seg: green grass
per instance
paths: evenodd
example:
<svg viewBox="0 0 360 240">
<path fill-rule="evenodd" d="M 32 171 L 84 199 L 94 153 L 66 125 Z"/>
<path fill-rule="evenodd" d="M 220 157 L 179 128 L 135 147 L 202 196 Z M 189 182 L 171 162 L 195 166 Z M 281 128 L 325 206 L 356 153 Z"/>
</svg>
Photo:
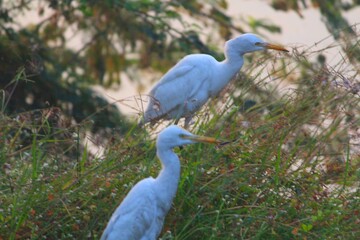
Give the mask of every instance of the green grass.
<svg viewBox="0 0 360 240">
<path fill-rule="evenodd" d="M 297 75 L 296 91 L 281 95 L 276 87 L 269 87 L 258 71 L 271 60 L 265 57 L 259 67 L 244 69 L 250 78 L 241 75 L 225 95 L 202 110 L 195 119 L 192 131 L 197 134 L 213 136 L 230 141 L 225 145 L 216 147 L 203 144 L 188 146 L 181 150 L 175 149 L 181 158 L 182 170 L 178 191 L 171 210 L 167 216 L 162 234 L 162 239 L 360 239 L 359 148 L 352 141 L 360 123 L 359 95 L 327 82 L 318 81 L 317 75 L 326 74 L 315 65 L 293 58 L 277 60 L 273 65 L 278 69 L 272 73 L 282 79 L 290 78 L 295 71 Z M 35 118 L 35 111 L 14 116 L 0 115 L 0 239 L 98 239 L 114 210 L 134 184 L 147 176 L 156 176 L 160 168 L 160 164 L 155 155 L 155 143 L 150 137 L 152 129 L 139 130 L 134 127 L 124 136 L 114 135 L 112 140 L 104 139 L 101 144 L 105 150 L 104 156 L 92 156 L 82 142 L 86 137 L 86 124 L 71 126 L 56 126 L 46 117 Z M 244 107 L 247 99 L 252 99 L 257 103 L 248 109 Z M 6 107 L 6 100 L 2 99 L 2 106 Z"/>
</svg>

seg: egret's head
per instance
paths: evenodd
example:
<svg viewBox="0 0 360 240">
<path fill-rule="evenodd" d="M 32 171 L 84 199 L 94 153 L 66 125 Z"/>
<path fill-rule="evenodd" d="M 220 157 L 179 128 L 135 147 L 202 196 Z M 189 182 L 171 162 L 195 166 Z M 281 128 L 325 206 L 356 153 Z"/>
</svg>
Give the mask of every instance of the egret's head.
<svg viewBox="0 0 360 240">
<path fill-rule="evenodd" d="M 272 44 L 265 42 L 260 38 L 256 35 L 251 33 L 247 33 L 239 36 L 226 42 L 226 49 L 228 54 L 234 54 L 234 53 L 242 55 L 246 53 L 268 49 L 272 49 L 274 50 L 288 52 L 285 48 L 279 45 Z"/>
<path fill-rule="evenodd" d="M 165 129 L 158 135 L 157 142 L 157 147 L 166 147 L 173 148 L 179 146 L 196 143 L 199 142 L 207 143 L 211 143 L 215 144 L 221 142 L 214 138 L 199 136 L 193 134 L 175 125 L 171 125 Z"/>
</svg>

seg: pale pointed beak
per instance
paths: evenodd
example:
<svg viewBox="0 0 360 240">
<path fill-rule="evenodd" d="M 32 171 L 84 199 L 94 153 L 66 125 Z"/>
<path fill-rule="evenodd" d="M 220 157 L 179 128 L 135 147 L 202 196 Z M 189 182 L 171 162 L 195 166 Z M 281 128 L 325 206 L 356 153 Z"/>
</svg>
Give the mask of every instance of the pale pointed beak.
<svg viewBox="0 0 360 240">
<path fill-rule="evenodd" d="M 271 49 L 279 51 L 288 52 L 290 52 L 282 46 L 274 44 L 268 43 L 259 43 L 261 46 L 267 49 Z"/>
<path fill-rule="evenodd" d="M 193 140 L 191 141 L 206 143 L 216 144 L 220 144 L 221 142 L 221 141 L 211 137 L 202 136 L 194 135 L 182 135 L 184 136 L 180 136 L 184 139 Z"/>
</svg>

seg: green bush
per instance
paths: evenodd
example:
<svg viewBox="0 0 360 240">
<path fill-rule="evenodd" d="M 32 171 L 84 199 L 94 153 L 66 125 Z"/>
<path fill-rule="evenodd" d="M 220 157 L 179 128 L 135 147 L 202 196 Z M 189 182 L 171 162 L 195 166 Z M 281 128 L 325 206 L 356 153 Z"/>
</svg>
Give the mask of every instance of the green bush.
<svg viewBox="0 0 360 240">
<path fill-rule="evenodd" d="M 359 95 L 354 78 L 346 78 L 341 71 L 329 71 L 322 65 L 299 59 L 296 53 L 276 59 L 264 56 L 256 68 L 251 67 L 259 54 L 248 60 L 247 66 L 225 93 L 205 107 L 199 114 L 191 128 L 193 132 L 204 135 L 215 136 L 229 143 L 215 147 L 201 144 L 187 147 L 177 152 L 181 156 L 182 172 L 178 191 L 172 207 L 166 219 L 161 239 L 358 239 L 360 235 L 358 226 L 360 219 L 359 172 L 358 127 L 360 122 Z M 105 153 L 99 156 L 89 153 L 86 145 L 81 144 L 87 137 L 88 123 L 74 125 L 65 121 L 60 109 L 51 108 L 12 116 L 1 115 L 0 160 L 1 167 L 0 184 L 1 197 L 0 218 L 2 239 L 98 239 L 106 225 L 113 211 L 134 184 L 145 177 L 157 175 L 161 166 L 156 158 L 153 138 L 156 134 L 156 128 L 137 129 L 135 125 L 123 135 L 100 141 Z M 274 71 L 269 74 L 287 82 L 294 74 L 298 75 L 292 91 L 280 93 L 277 84 L 269 84 L 260 73 L 266 64 L 272 64 Z"/>
</svg>

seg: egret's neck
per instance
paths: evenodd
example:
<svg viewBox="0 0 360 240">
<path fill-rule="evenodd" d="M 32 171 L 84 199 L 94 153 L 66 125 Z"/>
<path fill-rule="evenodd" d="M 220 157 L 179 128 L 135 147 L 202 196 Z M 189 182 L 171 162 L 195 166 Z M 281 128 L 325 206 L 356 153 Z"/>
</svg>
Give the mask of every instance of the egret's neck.
<svg viewBox="0 0 360 240">
<path fill-rule="evenodd" d="M 239 71 L 241 68 L 243 64 L 243 56 L 238 54 L 236 56 L 234 53 L 230 53 L 226 52 L 225 55 L 226 59 L 219 63 L 218 67 L 214 73 L 214 80 L 215 80 L 212 87 L 213 89 L 213 95 L 217 95 L 235 76 Z"/>
<path fill-rule="evenodd" d="M 180 176 L 180 162 L 178 156 L 169 148 L 165 149 L 161 149 L 158 145 L 157 150 L 157 157 L 161 160 L 162 164 L 162 169 L 160 173 L 157 178 L 156 178 L 159 196 L 158 197 L 164 202 L 170 204 L 165 208 L 170 208 L 172 200 L 176 193 Z"/>
<path fill-rule="evenodd" d="M 231 49 L 226 48 L 225 53 L 225 60 L 221 63 L 225 63 L 229 65 L 229 67 L 231 66 L 235 71 L 235 69 L 239 70 L 242 67 L 243 63 L 243 54 L 245 53 L 240 53 L 237 51 L 231 51 Z"/>
</svg>

